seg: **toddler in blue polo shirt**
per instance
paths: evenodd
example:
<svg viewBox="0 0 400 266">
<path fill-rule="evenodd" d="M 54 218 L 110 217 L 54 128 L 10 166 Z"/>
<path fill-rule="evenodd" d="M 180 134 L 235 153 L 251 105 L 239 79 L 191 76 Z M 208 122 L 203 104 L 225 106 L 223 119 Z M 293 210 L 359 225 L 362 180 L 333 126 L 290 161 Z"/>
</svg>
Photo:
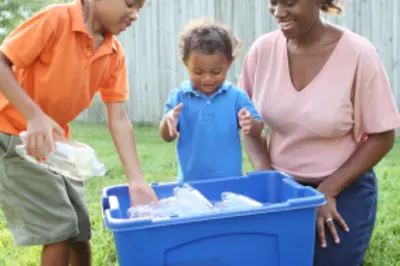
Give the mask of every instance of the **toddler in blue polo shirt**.
<svg viewBox="0 0 400 266">
<path fill-rule="evenodd" d="M 242 175 L 242 149 L 240 139 L 240 129 L 243 134 L 259 140 L 261 145 L 261 134 L 264 126 L 259 115 L 245 91 L 226 81 L 226 75 L 239 50 L 240 42 L 229 29 L 211 20 L 194 20 L 189 23 L 180 37 L 180 47 L 181 57 L 191 79 L 182 83 L 170 93 L 165 108 L 165 115 L 160 124 L 160 135 L 165 141 L 171 142 L 178 138 L 177 144 L 178 162 L 179 166 L 178 181 L 183 182 L 194 181 L 204 179 L 229 177 Z"/>
</svg>

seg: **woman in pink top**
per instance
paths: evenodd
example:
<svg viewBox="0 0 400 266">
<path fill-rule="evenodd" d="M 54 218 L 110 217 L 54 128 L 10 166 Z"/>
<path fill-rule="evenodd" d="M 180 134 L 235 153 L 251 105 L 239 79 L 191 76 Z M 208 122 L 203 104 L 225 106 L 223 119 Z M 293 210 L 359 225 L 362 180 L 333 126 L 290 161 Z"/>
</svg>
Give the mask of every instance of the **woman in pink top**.
<svg viewBox="0 0 400 266">
<path fill-rule="evenodd" d="M 270 0 L 270 11 L 279 23 L 281 29 L 262 36 L 253 44 L 245 58 L 241 78 L 239 84 L 250 96 L 265 123 L 270 130 L 269 144 L 261 147 L 254 144 L 250 138 L 246 137 L 245 146 L 248 156 L 257 170 L 272 169 L 280 170 L 292 175 L 302 184 L 314 186 L 326 196 L 327 204 L 318 209 L 317 220 L 317 239 L 315 248 L 314 265 L 323 266 L 335 265 L 352 266 L 361 265 L 372 234 L 375 221 L 377 204 L 377 185 L 373 168 L 392 148 L 395 137 L 395 130 L 400 124 L 398 111 L 391 93 L 391 88 L 383 66 L 373 45 L 366 39 L 352 32 L 324 22 L 320 17 L 320 11 L 340 11 L 334 0 Z"/>
</svg>

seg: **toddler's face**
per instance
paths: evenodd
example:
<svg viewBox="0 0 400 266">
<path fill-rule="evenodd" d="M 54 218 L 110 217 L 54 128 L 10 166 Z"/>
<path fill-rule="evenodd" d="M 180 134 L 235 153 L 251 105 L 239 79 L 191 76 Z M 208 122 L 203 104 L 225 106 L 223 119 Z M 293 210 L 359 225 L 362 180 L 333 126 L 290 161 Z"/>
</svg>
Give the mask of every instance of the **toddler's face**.
<svg viewBox="0 0 400 266">
<path fill-rule="evenodd" d="M 131 26 L 131 24 L 137 20 L 139 11 L 143 6 L 146 0 L 95 0 L 95 11 L 103 28 L 112 34 L 117 35 Z"/>
<path fill-rule="evenodd" d="M 209 96 L 217 90 L 222 84 L 225 81 L 227 73 L 232 62 L 225 57 L 223 53 L 219 52 L 210 55 L 197 51 L 192 51 L 187 61 L 184 62 L 187 68 L 192 82 L 195 88 L 201 91 Z"/>
</svg>

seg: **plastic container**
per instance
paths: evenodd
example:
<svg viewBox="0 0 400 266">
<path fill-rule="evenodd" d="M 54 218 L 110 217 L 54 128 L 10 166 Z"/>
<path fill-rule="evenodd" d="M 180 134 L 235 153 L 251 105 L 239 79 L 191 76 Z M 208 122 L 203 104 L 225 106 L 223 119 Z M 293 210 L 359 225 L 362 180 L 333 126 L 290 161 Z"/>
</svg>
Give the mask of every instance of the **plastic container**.
<svg viewBox="0 0 400 266">
<path fill-rule="evenodd" d="M 218 202 L 221 198 L 221 193 L 228 191 L 246 196 L 263 204 L 264 206 L 243 210 L 209 213 L 194 217 L 174 218 L 158 220 L 151 219 L 133 220 L 126 219 L 130 203 L 128 190 L 128 186 L 112 186 L 104 189 L 102 203 L 104 224 L 113 234 L 119 265 L 124 266 L 143 266 L 147 265 L 168 266 L 241 266 L 245 265 L 258 266 L 312 266 L 315 236 L 316 208 L 325 203 L 324 195 L 312 188 L 300 185 L 292 178 L 278 171 L 255 172 L 241 177 L 193 182 L 189 184 L 197 189 L 211 202 Z M 176 183 L 152 184 L 159 198 L 172 197 Z"/>
<path fill-rule="evenodd" d="M 24 131 L 19 135 L 22 143 L 16 146 L 16 152 L 23 158 L 29 162 L 33 163 L 71 179 L 83 181 L 95 176 L 104 176 L 106 173 L 106 166 L 97 159 L 94 149 L 83 143 L 74 141 L 70 141 L 65 143 L 57 142 L 55 144 L 55 151 L 51 153 L 47 153 L 47 162 L 40 163 L 34 158 L 27 154 L 26 149 L 27 132 Z"/>
</svg>

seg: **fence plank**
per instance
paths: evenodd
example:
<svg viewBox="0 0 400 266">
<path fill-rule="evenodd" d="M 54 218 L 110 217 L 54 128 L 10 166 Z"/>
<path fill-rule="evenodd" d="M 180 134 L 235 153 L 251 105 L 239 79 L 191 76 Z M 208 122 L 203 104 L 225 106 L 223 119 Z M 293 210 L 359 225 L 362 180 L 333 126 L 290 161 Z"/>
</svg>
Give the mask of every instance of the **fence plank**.
<svg viewBox="0 0 400 266">
<path fill-rule="evenodd" d="M 249 47 L 260 35 L 276 29 L 277 25 L 274 19 L 268 10 L 268 1 L 262 0 L 194 0 L 148 0 L 140 15 L 140 19 L 129 30 L 118 36 L 125 49 L 130 91 L 130 101 L 126 103 L 129 117 L 133 122 L 157 124 L 162 116 L 164 105 L 170 91 L 183 80 L 189 77 L 178 55 L 179 34 L 190 19 L 205 17 L 212 17 L 230 26 L 243 42 L 243 47 L 228 76 L 232 82 L 237 82 L 240 74 L 242 60 Z M 400 27 L 400 4 L 398 0 L 345 0 L 344 5 L 344 10 L 341 16 L 333 16 L 323 15 L 324 19 L 349 29 L 366 37 L 376 46 L 389 76 L 397 104 L 400 108 L 400 39 L 398 31 Z M 99 97 L 96 97 L 90 109 L 83 112 L 78 116 L 76 120 L 95 122 L 105 122 L 104 108 L 101 103 Z"/>
</svg>

